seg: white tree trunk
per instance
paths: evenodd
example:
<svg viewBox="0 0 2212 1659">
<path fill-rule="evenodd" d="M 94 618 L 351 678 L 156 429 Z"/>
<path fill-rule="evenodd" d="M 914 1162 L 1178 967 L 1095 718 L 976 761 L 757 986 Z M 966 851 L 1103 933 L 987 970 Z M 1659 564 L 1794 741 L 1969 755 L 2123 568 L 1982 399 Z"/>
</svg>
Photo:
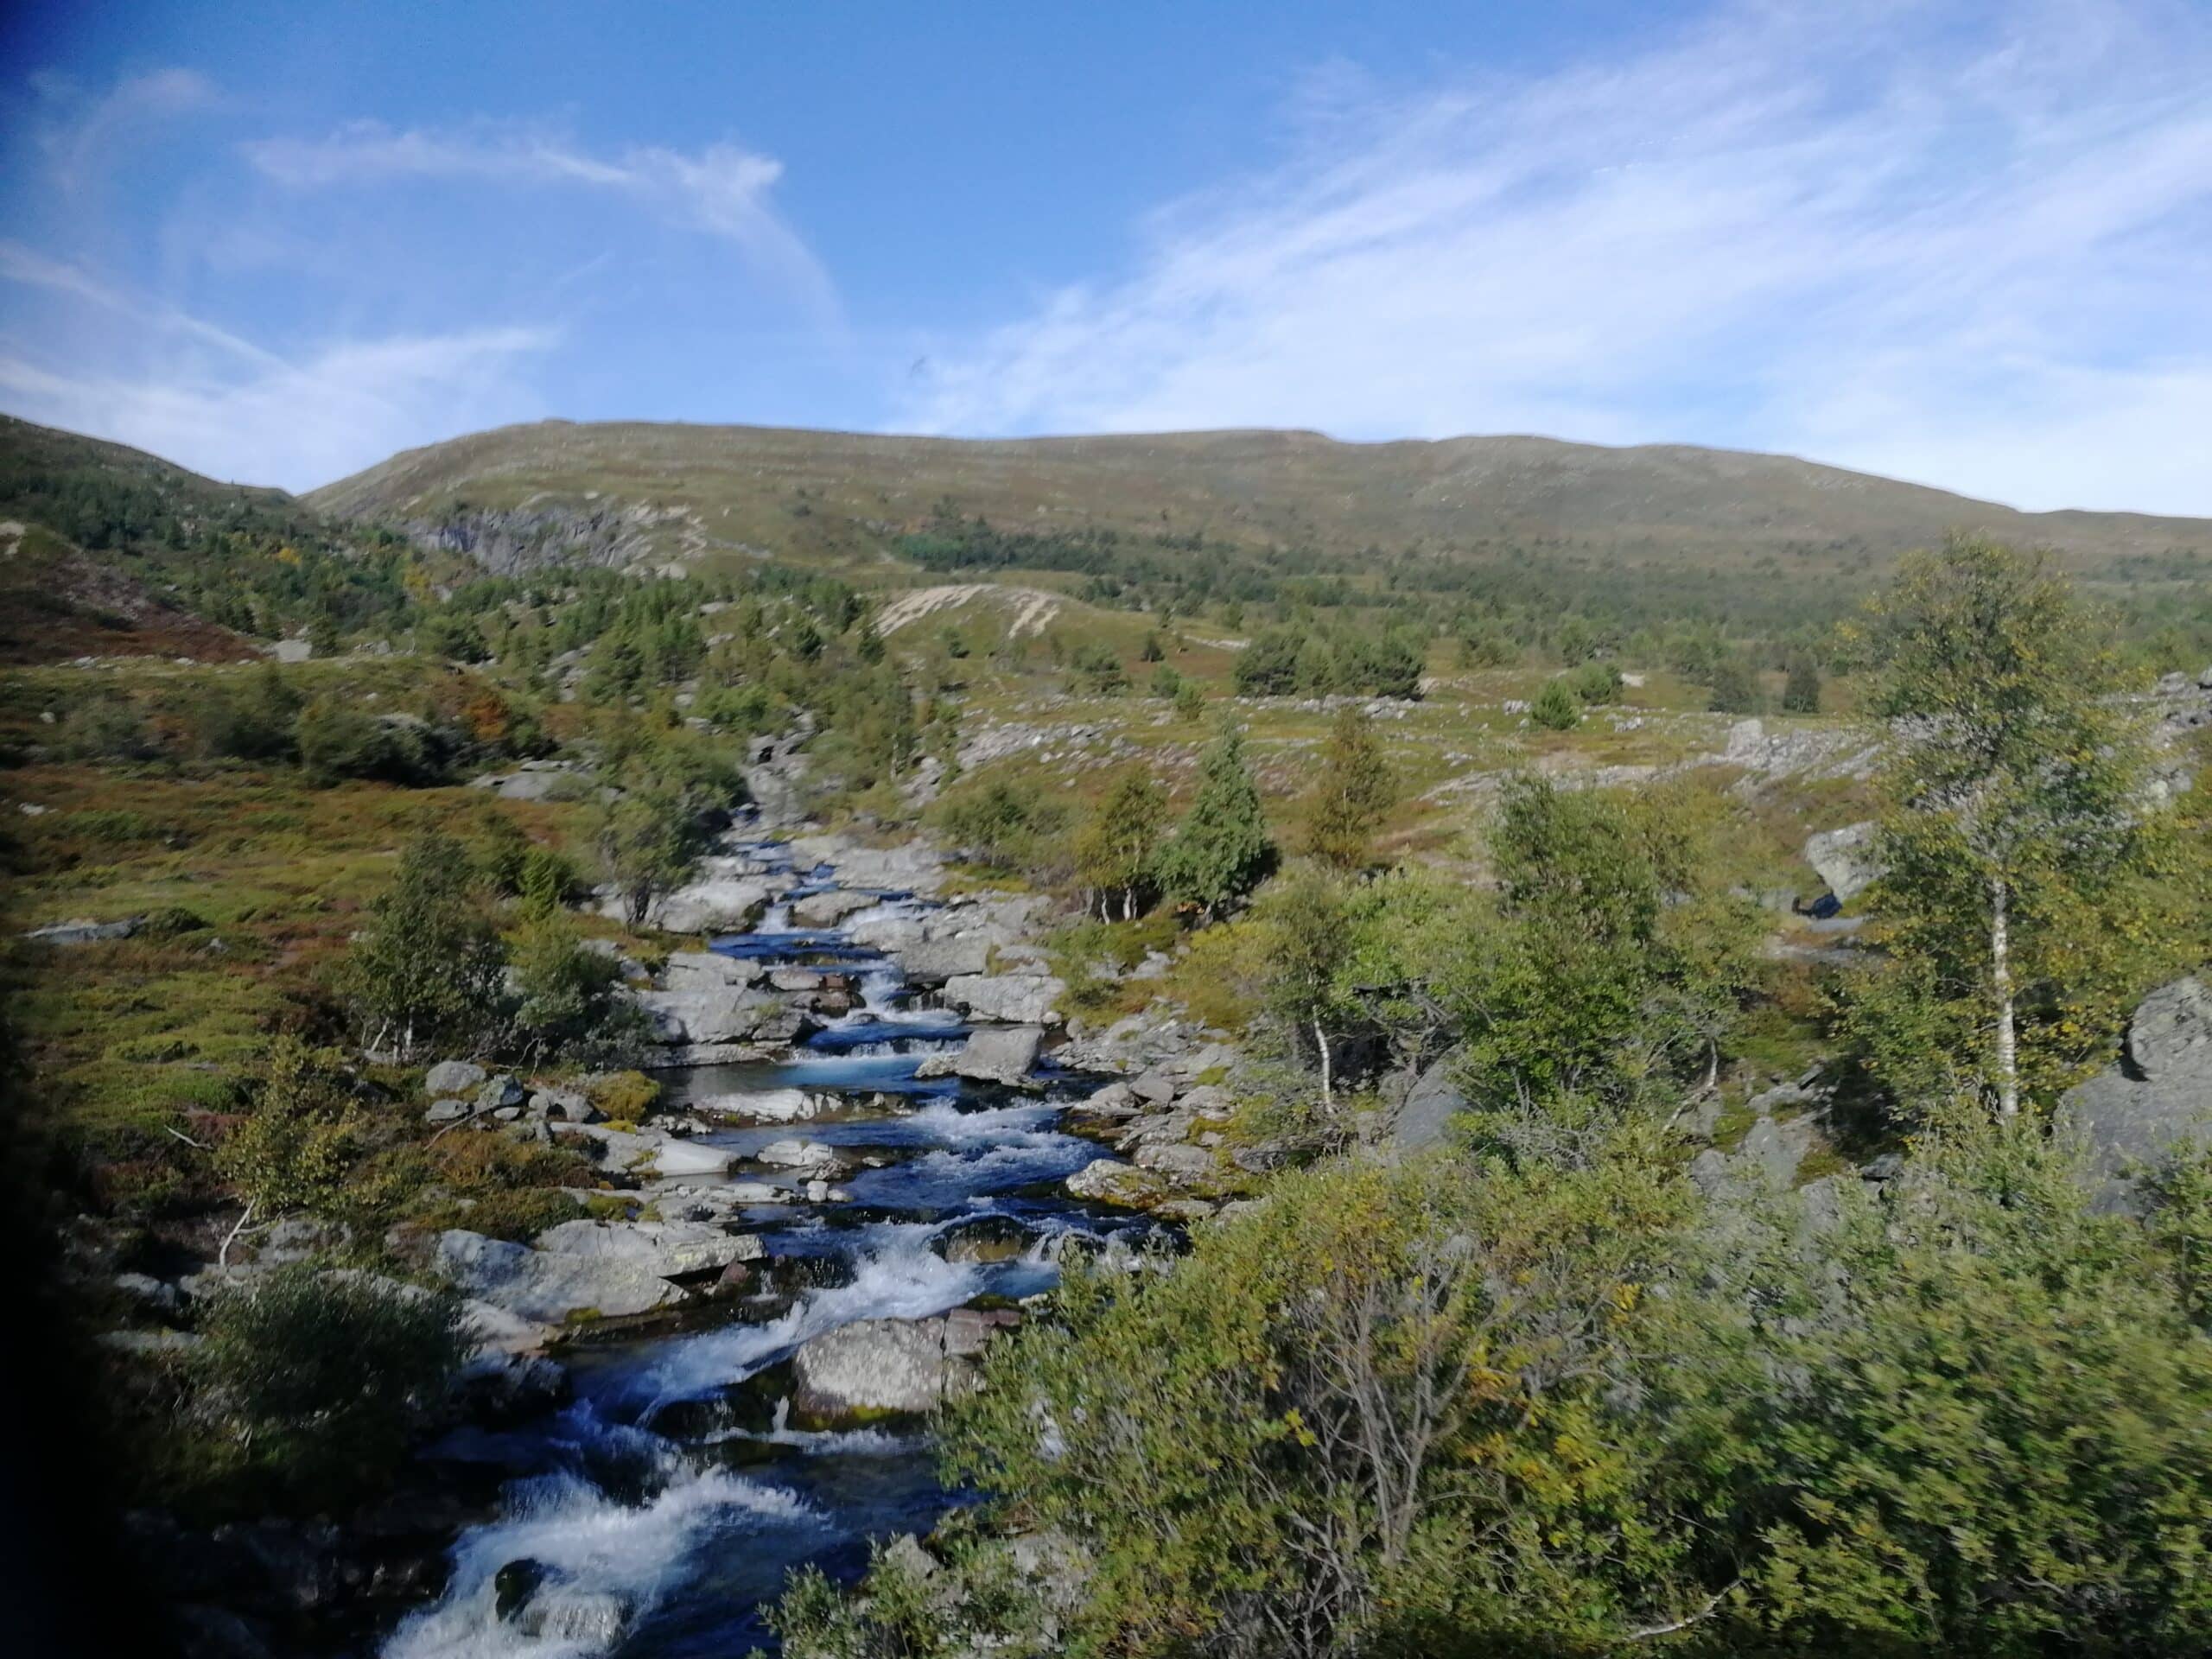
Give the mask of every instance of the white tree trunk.
<svg viewBox="0 0 2212 1659">
<path fill-rule="evenodd" d="M 2016 1116 L 2019 1108 L 2014 991 L 2009 957 L 2008 906 L 2009 895 L 2006 883 L 2000 877 L 1991 881 L 1992 911 L 1991 914 L 1992 987 L 1997 1006 L 1996 1043 L 1999 1117 L 2009 1120 Z"/>
<path fill-rule="evenodd" d="M 1332 1058 L 1329 1041 L 1320 1020 L 1317 1016 L 1312 1023 L 1319 1052 L 1321 1087 L 1325 1105 L 1333 1111 L 1332 1074 Z"/>
</svg>

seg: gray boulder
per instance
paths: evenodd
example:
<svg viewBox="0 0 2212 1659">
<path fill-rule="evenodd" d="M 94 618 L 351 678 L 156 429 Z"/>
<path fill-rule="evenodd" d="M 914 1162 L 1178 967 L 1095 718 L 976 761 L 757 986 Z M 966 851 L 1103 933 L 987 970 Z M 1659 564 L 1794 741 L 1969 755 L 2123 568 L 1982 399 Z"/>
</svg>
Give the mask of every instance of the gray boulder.
<svg viewBox="0 0 2212 1659">
<path fill-rule="evenodd" d="M 817 929 L 832 928 L 847 917 L 874 906 L 880 901 L 872 894 L 838 888 L 806 896 L 792 902 L 791 912 L 793 921 L 800 926 Z"/>
<path fill-rule="evenodd" d="M 1037 1025 L 981 1029 L 972 1033 L 961 1050 L 950 1058 L 950 1073 L 968 1081 L 1020 1086 L 1027 1083 L 1040 1047 L 1043 1032 Z"/>
<path fill-rule="evenodd" d="M 957 1309 L 947 1316 L 915 1320 L 880 1319 L 860 1321 L 835 1329 L 801 1345 L 793 1358 L 793 1410 L 801 1421 L 823 1424 L 927 1413 L 954 1395 L 973 1390 L 978 1381 L 976 1357 L 1000 1328 L 1014 1321 L 1007 1315 Z"/>
<path fill-rule="evenodd" d="M 452 1230 L 438 1236 L 433 1262 L 442 1275 L 466 1294 L 521 1318 L 541 1323 L 556 1323 L 587 1309 L 608 1317 L 644 1313 L 681 1300 L 683 1293 L 650 1269 L 632 1261 L 538 1250 L 462 1230 Z"/>
<path fill-rule="evenodd" d="M 945 1001 L 979 1019 L 1014 1025 L 1058 1025 L 1061 1018 L 1057 1005 L 1066 989 L 1062 981 L 1049 976 L 998 976 L 972 975 L 955 976 L 945 982 L 943 993 Z"/>
<path fill-rule="evenodd" d="M 1116 1159 L 1101 1158 L 1068 1177 L 1064 1185 L 1072 1197 L 1124 1207 L 1140 1207 L 1165 1196 L 1160 1176 Z"/>
<path fill-rule="evenodd" d="M 529 1115 L 537 1119 L 588 1123 L 603 1121 L 605 1116 L 582 1090 L 569 1088 L 544 1088 L 531 1093 L 528 1105 Z"/>
<path fill-rule="evenodd" d="M 1804 855 L 1840 901 L 1847 903 L 1884 873 L 1884 868 L 1872 855 L 1872 844 L 1878 827 L 1871 819 L 1813 836 L 1805 842 Z"/>
<path fill-rule="evenodd" d="M 704 991 L 748 986 L 758 982 L 766 972 L 762 963 L 704 950 L 677 952 L 670 956 L 659 977 L 665 989 L 678 991 Z"/>
<path fill-rule="evenodd" d="M 1436 1060 L 1417 1077 L 1391 1120 L 1390 1143 L 1401 1152 L 1416 1152 L 1443 1144 L 1452 1118 L 1468 1109 L 1469 1103 L 1452 1079 L 1461 1056 L 1456 1047 Z"/>
<path fill-rule="evenodd" d="M 724 1269 L 734 1262 L 759 1261 L 766 1256 L 766 1247 L 756 1236 L 730 1234 L 710 1224 L 683 1221 L 627 1222 L 607 1223 L 581 1219 L 563 1223 L 539 1234 L 534 1242 L 539 1251 L 632 1264 L 663 1278 L 674 1278 Z"/>
<path fill-rule="evenodd" d="M 1153 1171 L 1179 1183 L 1207 1182 L 1214 1173 L 1215 1165 L 1211 1154 L 1198 1146 L 1176 1141 L 1158 1141 L 1143 1143 L 1134 1154 L 1138 1168 Z"/>
<path fill-rule="evenodd" d="M 528 1093 L 512 1075 L 501 1074 L 484 1083 L 474 1096 L 474 1109 L 479 1112 L 493 1112 L 521 1108 L 528 1099 Z"/>
<path fill-rule="evenodd" d="M 461 1121 L 474 1115 L 474 1108 L 469 1101 L 449 1097 L 435 1100 L 424 1113 L 424 1122 L 433 1124 L 443 1124 Z"/>
<path fill-rule="evenodd" d="M 2206 990 L 2192 977 L 2163 987 L 2145 999 L 2131 1024 L 2126 1044 L 2127 1065 L 2114 1065 L 2065 1092 L 2055 1114 L 2057 1134 L 2083 1154 L 2085 1179 L 2100 1211 L 2133 1212 L 2140 1207 L 2135 1186 L 2137 1174 L 2175 1155 L 2212 1147 L 2212 1045 L 2206 1042 Z"/>
<path fill-rule="evenodd" d="M 2204 1076 L 2212 1071 L 2212 990 L 2192 976 L 2152 992 L 2137 1008 L 2127 1032 L 2126 1055 L 2135 1071 L 2146 1079 Z"/>
<path fill-rule="evenodd" d="M 836 1106 L 836 1100 L 793 1087 L 764 1090 L 733 1092 L 692 1102 L 693 1109 L 709 1117 L 753 1122 L 791 1122 L 810 1119 Z"/>
<path fill-rule="evenodd" d="M 483 1067 L 466 1060 L 452 1059 L 439 1062 L 428 1069 L 423 1084 L 425 1093 L 435 1097 L 471 1095 L 486 1081 L 488 1074 Z"/>
<path fill-rule="evenodd" d="M 955 977 L 982 976 L 989 967 L 990 943 L 986 938 L 973 936 L 922 939 L 908 944 L 898 953 L 902 970 L 909 982 L 919 984 L 940 984 Z"/>
<path fill-rule="evenodd" d="M 753 1154 L 754 1160 L 772 1167 L 786 1168 L 826 1176 L 842 1173 L 843 1160 L 835 1148 L 824 1143 L 785 1138 L 768 1144 Z"/>
</svg>

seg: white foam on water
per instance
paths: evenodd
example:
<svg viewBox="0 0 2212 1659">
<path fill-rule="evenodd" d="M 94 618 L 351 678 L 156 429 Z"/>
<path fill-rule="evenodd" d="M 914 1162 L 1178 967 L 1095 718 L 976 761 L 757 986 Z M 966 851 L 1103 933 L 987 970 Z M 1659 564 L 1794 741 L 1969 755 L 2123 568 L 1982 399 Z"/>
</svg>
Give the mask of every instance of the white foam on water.
<svg viewBox="0 0 2212 1659">
<path fill-rule="evenodd" d="M 906 1123 L 950 1147 L 996 1145 L 1030 1149 L 1071 1144 L 1072 1139 L 1046 1127 L 1060 1109 L 1046 1102 L 964 1111 L 946 1102 L 934 1102 L 909 1115 Z"/>
<path fill-rule="evenodd" d="M 383 1659 L 580 1659 L 609 1651 L 622 1634 L 682 1582 L 693 1553 L 713 1532 L 760 1527 L 823 1527 L 825 1517 L 795 1494 L 715 1469 L 680 1479 L 640 1506 L 620 1505 L 586 1480 L 565 1473 L 540 1477 L 514 1488 L 506 1518 L 465 1534 L 454 1548 L 452 1578 L 442 1599 L 404 1621 L 382 1648 Z M 498 1618 L 496 1577 L 501 1567 L 525 1558 L 543 1564 L 553 1603 L 574 1610 L 590 1599 L 619 1617 L 601 1620 L 554 1618 L 543 1620 Z"/>
</svg>

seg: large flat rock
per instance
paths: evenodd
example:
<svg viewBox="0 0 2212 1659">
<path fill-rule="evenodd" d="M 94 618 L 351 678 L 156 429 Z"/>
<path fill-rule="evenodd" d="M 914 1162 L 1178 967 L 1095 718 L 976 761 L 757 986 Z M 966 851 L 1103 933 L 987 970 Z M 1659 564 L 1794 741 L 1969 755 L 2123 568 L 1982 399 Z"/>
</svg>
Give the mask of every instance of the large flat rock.
<svg viewBox="0 0 2212 1659">
<path fill-rule="evenodd" d="M 439 1272 L 466 1294 L 527 1320 L 553 1325 L 584 1311 L 613 1317 L 643 1313 L 680 1300 L 683 1293 L 658 1274 L 632 1261 L 538 1250 L 462 1230 L 451 1230 L 439 1236 L 433 1259 Z"/>
</svg>

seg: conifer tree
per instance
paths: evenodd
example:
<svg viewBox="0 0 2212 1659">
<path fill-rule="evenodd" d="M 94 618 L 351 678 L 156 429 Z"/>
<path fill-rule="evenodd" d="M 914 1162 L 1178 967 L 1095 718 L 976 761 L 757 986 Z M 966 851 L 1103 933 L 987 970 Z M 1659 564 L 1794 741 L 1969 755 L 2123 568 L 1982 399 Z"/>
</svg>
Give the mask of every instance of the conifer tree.
<svg viewBox="0 0 2212 1659">
<path fill-rule="evenodd" d="M 1373 834 L 1396 798 L 1396 781 L 1376 737 L 1373 721 L 1355 706 L 1343 709 L 1337 717 L 1321 755 L 1321 772 L 1306 802 L 1303 850 L 1340 870 L 1357 870 L 1370 861 Z"/>
<path fill-rule="evenodd" d="M 1226 723 L 1203 760 L 1199 789 L 1186 816 L 1160 855 L 1160 880 L 1166 893 L 1179 900 L 1198 906 L 1209 921 L 1249 893 L 1273 867 L 1276 851 L 1267 833 L 1257 788 L 1247 763 L 1241 732 Z"/>
</svg>

